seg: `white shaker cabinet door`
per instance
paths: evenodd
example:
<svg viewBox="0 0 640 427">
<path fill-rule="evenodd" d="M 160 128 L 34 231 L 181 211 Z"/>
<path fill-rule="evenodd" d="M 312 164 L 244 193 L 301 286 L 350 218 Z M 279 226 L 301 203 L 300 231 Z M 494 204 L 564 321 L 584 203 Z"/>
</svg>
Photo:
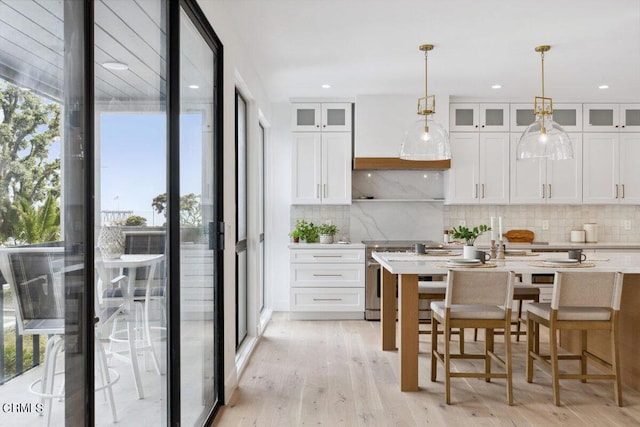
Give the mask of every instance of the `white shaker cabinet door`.
<svg viewBox="0 0 640 427">
<path fill-rule="evenodd" d="M 447 174 L 449 178 L 448 183 L 447 202 L 455 204 L 477 204 L 478 200 L 480 188 L 479 181 L 479 133 L 451 133 L 450 137 L 451 157 L 451 167 Z"/>
<path fill-rule="evenodd" d="M 640 133 L 625 133 L 620 135 L 620 176 L 619 199 L 621 203 L 638 205 L 640 202 Z"/>
<path fill-rule="evenodd" d="M 351 204 L 351 179 L 352 173 L 351 163 L 352 159 L 351 150 L 351 133 L 339 133 L 322 133 L 322 174 L 321 197 L 324 204 L 346 205 Z"/>
<path fill-rule="evenodd" d="M 511 145 L 510 160 L 511 164 L 510 171 L 510 204 L 541 204 L 545 203 L 546 189 L 546 162 L 544 159 L 522 160 L 516 160 L 516 150 L 521 134 L 511 134 Z"/>
<path fill-rule="evenodd" d="M 479 178 L 478 199 L 480 203 L 491 204 L 509 204 L 509 133 L 488 133 L 480 135 L 479 146 Z"/>
<path fill-rule="evenodd" d="M 580 204 L 582 200 L 582 134 L 578 133 L 571 133 L 569 136 L 572 144 L 574 155 L 574 159 L 562 160 L 547 160 L 547 178 L 546 201 L 549 204 Z"/>
<path fill-rule="evenodd" d="M 617 203 L 620 194 L 619 177 L 620 158 L 619 153 L 619 134 L 615 133 L 583 133 L 583 168 L 584 172 L 583 177 L 583 203 L 588 204 L 606 204 Z"/>
<path fill-rule="evenodd" d="M 320 204 L 322 201 L 322 156 L 321 133 L 293 133 L 292 156 L 292 204 Z"/>
</svg>

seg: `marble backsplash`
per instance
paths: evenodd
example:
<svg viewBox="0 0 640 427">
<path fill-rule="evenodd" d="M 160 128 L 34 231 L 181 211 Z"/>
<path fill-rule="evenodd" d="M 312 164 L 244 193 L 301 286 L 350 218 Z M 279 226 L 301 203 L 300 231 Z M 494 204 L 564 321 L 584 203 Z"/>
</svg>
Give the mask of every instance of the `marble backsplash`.
<svg viewBox="0 0 640 427">
<path fill-rule="evenodd" d="M 353 202 L 351 206 L 330 206 L 324 205 L 302 206 L 291 205 L 291 230 L 298 218 L 304 218 L 318 224 L 328 221 L 338 226 L 337 238 L 358 242 L 364 240 L 442 240 L 443 230 L 460 225 L 461 221 L 470 226 L 489 223 L 491 216 L 503 216 L 503 232 L 513 229 L 527 229 L 535 232 L 535 241 L 569 242 L 571 230 L 582 229 L 583 223 L 597 223 L 598 241 L 612 243 L 640 243 L 640 206 L 628 205 L 443 205 L 443 173 L 438 171 L 353 171 Z M 478 239 L 478 243 L 486 243 L 490 237 L 483 235 Z M 543 230 L 543 221 L 548 221 L 548 230 Z M 361 199 L 365 197 L 373 197 L 373 199 Z"/>
</svg>

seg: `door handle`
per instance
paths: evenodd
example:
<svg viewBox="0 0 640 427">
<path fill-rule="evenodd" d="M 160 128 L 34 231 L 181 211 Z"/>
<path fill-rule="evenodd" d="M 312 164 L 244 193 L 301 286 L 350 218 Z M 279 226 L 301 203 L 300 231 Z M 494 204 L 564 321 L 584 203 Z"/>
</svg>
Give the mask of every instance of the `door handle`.
<svg viewBox="0 0 640 427">
<path fill-rule="evenodd" d="M 342 274 L 324 274 L 314 273 L 313 276 L 316 277 L 342 277 Z"/>
<path fill-rule="evenodd" d="M 545 184 L 542 184 L 542 194 L 541 198 L 543 198 L 543 200 L 546 196 L 546 189 Z"/>
<path fill-rule="evenodd" d="M 317 184 L 316 193 L 316 198 L 320 198 L 320 184 Z"/>
<path fill-rule="evenodd" d="M 619 185 L 617 184 L 615 184 L 615 198 L 617 199 L 619 195 L 618 189 Z"/>
<path fill-rule="evenodd" d="M 622 197 L 624 200 L 625 196 L 625 186 L 623 183 L 621 186 L 622 191 L 621 195 L 621 199 Z"/>
<path fill-rule="evenodd" d="M 485 197 L 485 184 L 481 184 L 482 192 L 481 192 L 483 200 Z"/>
<path fill-rule="evenodd" d="M 327 184 L 323 184 L 324 194 L 325 199 L 327 196 Z"/>
<path fill-rule="evenodd" d="M 549 199 L 552 198 L 552 189 L 551 184 L 548 184 L 548 197 Z"/>
<path fill-rule="evenodd" d="M 475 184 L 474 187 L 474 193 L 473 198 L 477 198 L 478 196 L 478 184 Z"/>
</svg>

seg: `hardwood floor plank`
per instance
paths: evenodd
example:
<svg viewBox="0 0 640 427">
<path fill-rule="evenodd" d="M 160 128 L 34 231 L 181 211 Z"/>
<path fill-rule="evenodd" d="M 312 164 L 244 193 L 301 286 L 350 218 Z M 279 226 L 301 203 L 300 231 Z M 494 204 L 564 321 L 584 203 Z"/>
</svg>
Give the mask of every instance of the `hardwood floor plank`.
<svg viewBox="0 0 640 427">
<path fill-rule="evenodd" d="M 572 380 L 560 381 L 562 407 L 554 406 L 550 374 L 535 363 L 534 383 L 527 383 L 525 376 L 525 342 L 513 342 L 514 406 L 506 405 L 505 379 L 493 379 L 490 383 L 474 378 L 453 378 L 451 387 L 452 405 L 445 405 L 443 374 L 438 372 L 438 382 L 430 382 L 430 337 L 422 334 L 419 339 L 419 390 L 415 392 L 399 392 L 398 352 L 381 350 L 380 323 L 364 321 L 288 321 L 286 313 L 275 313 L 240 380 L 239 387 L 214 422 L 214 426 L 253 426 L 276 427 L 313 425 L 336 426 L 519 426 L 627 426 L 640 424 L 640 392 L 623 387 L 624 408 L 615 406 L 612 381 L 594 381 L 585 384 Z M 483 370 L 483 361 L 453 360 L 454 370 Z M 464 348 L 467 352 L 479 351 L 483 348 L 482 333 L 476 343 L 468 333 Z M 569 372 L 577 368 L 576 362 L 562 362 L 561 371 Z M 503 337 L 496 337 L 496 353 L 503 354 Z M 542 350 L 548 349 L 548 343 L 541 342 Z M 493 370 L 501 369 L 494 363 Z"/>
</svg>

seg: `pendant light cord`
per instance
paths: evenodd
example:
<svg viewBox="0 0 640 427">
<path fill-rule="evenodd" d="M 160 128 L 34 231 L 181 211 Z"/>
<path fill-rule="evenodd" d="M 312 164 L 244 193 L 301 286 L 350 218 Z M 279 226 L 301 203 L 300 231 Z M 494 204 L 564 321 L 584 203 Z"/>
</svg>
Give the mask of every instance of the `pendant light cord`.
<svg viewBox="0 0 640 427">
<path fill-rule="evenodd" d="M 427 101 L 428 93 L 428 51 L 425 51 L 425 102 Z M 429 106 L 425 105 L 425 109 L 428 109 L 428 107 Z"/>
</svg>

